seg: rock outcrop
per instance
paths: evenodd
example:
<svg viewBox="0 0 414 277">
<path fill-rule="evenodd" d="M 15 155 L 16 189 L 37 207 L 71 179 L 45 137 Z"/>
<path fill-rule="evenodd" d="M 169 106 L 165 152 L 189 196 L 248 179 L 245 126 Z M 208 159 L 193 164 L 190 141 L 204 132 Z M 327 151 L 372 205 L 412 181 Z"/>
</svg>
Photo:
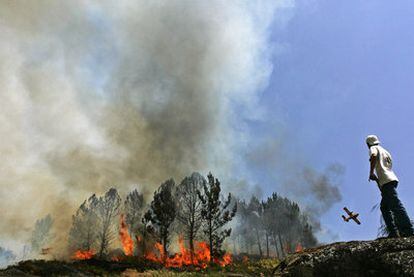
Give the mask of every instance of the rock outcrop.
<svg viewBox="0 0 414 277">
<path fill-rule="evenodd" d="M 414 237 L 408 238 L 379 239 L 371 241 L 360 241 L 340 242 L 311 249 L 306 250 L 292 255 L 281 262 L 274 272 L 274 276 L 282 276 L 286 277 L 291 276 L 317 277 L 326 276 L 342 276 L 346 277 L 359 276 L 414 276 Z"/>
</svg>

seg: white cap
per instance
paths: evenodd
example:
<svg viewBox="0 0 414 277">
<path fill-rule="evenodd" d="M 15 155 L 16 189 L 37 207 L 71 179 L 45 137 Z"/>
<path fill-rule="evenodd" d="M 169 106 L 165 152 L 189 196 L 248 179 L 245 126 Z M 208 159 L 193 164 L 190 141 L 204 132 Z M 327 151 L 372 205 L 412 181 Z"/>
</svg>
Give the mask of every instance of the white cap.
<svg viewBox="0 0 414 277">
<path fill-rule="evenodd" d="M 377 136 L 375 135 L 370 135 L 366 137 L 366 143 L 370 146 L 376 145 L 380 144 L 380 142 Z"/>
</svg>

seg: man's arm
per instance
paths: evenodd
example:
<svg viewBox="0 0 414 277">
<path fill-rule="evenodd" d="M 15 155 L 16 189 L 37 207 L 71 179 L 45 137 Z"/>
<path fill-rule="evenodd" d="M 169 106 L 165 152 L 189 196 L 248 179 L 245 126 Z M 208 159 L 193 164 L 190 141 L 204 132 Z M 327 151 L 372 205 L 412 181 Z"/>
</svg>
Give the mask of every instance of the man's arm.
<svg viewBox="0 0 414 277">
<path fill-rule="evenodd" d="M 370 157 L 370 168 L 369 181 L 372 180 L 376 181 L 377 180 L 378 180 L 377 176 L 375 175 L 374 171 L 377 161 L 377 156 L 374 154 L 373 153 Z"/>
</svg>

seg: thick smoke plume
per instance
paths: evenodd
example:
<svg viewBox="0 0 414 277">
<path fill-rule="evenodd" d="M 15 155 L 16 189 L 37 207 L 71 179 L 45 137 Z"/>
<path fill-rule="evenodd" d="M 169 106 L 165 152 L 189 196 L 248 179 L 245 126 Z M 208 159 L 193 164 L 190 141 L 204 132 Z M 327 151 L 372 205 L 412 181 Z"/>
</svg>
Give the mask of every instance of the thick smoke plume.
<svg viewBox="0 0 414 277">
<path fill-rule="evenodd" d="M 212 170 L 223 176 L 233 167 L 234 149 L 231 144 L 232 138 L 242 131 L 242 127 L 233 125 L 235 116 L 246 118 L 261 116 L 257 105 L 257 93 L 266 85 L 271 71 L 271 48 L 268 41 L 268 29 L 274 18 L 283 17 L 280 11 L 291 6 L 290 1 L 262 1 L 252 4 L 248 1 L 44 1 L 29 2 L 17 0 L 0 2 L 0 29 L 2 36 L 0 43 L 0 133 L 2 141 L 0 145 L 0 208 L 2 212 L 0 231 L 3 239 L 26 240 L 36 220 L 51 212 L 55 222 L 56 241 L 66 242 L 66 231 L 74 208 L 92 193 L 100 193 L 114 185 L 125 191 L 139 183 L 143 192 L 152 192 L 155 185 L 172 176 L 179 179 L 189 172 Z"/>
<path fill-rule="evenodd" d="M 307 200 L 301 201 L 304 205 L 313 224 L 313 227 L 317 230 L 321 230 L 320 217 L 326 212 L 335 204 L 341 201 L 342 197 L 339 188 L 344 171 L 344 167 L 339 164 L 332 164 L 327 169 L 322 172 L 318 172 L 310 168 L 304 168 L 300 179 L 305 186 L 303 190 L 298 190 L 297 195 L 300 195 L 300 198 Z"/>
</svg>

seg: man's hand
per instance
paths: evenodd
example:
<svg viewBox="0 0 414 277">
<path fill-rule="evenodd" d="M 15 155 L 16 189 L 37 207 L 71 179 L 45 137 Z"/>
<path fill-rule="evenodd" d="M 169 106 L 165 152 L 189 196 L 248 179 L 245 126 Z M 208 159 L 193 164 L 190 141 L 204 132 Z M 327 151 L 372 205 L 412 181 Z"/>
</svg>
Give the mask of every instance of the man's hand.
<svg viewBox="0 0 414 277">
<path fill-rule="evenodd" d="M 372 181 L 377 181 L 378 179 L 378 177 L 373 173 L 371 173 L 369 177 L 369 181 L 374 180 Z"/>
</svg>

